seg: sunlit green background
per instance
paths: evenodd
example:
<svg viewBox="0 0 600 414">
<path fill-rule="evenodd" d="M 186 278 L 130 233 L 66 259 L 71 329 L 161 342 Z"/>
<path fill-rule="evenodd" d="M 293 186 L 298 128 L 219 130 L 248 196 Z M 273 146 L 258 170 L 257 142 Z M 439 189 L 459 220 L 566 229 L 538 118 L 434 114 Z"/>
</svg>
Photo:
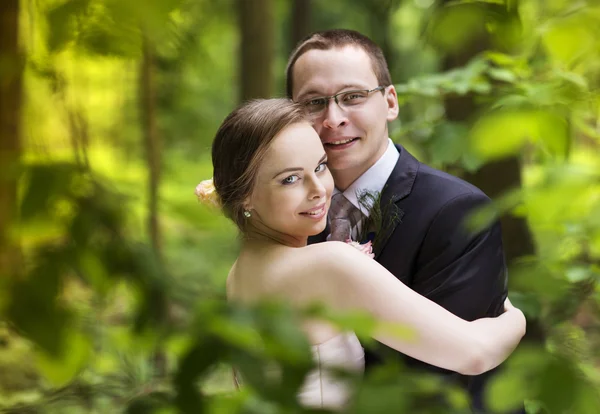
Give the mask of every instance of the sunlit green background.
<svg viewBox="0 0 600 414">
<path fill-rule="evenodd" d="M 230 309 L 223 304 L 225 278 L 238 249 L 235 227 L 216 211 L 195 201 L 194 186 L 211 176 L 210 145 L 220 121 L 244 99 L 284 95 L 285 61 L 294 44 L 311 31 L 329 28 L 354 28 L 372 37 L 384 49 L 401 103 L 400 118 L 390 126 L 391 136 L 422 161 L 473 181 L 496 201 L 494 208 L 474 216 L 473 226 L 501 216 L 510 271 L 510 296 L 529 318 L 528 336 L 488 389 L 487 399 L 498 413 L 525 401 L 528 413 L 600 413 L 600 142 L 600 1 L 590 0 L 475 0 L 467 1 L 397 0 L 2 0 L 0 7 L 0 277 L 0 411 L 31 413 L 185 412 L 236 413 L 301 412 L 292 398 L 311 362 L 306 343 L 294 327 L 294 314 L 273 304 L 255 309 Z M 366 379 L 353 413 L 450 412 L 435 406 L 433 395 L 442 393 L 457 414 L 467 409 L 463 392 L 391 365 Z M 277 360 L 286 373 L 282 385 L 269 385 L 258 375 L 243 392 L 234 391 L 229 362 L 256 372 L 268 360 Z M 371 323 L 358 315 L 337 320 L 367 335 Z"/>
</svg>

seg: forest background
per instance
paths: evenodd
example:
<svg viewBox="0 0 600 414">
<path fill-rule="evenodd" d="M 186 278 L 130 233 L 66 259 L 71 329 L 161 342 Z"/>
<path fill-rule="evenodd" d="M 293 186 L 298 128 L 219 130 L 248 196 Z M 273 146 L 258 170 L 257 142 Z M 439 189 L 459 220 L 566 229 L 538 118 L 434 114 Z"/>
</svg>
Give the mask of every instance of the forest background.
<svg viewBox="0 0 600 414">
<path fill-rule="evenodd" d="M 489 387 L 486 398 L 499 413 L 525 401 L 528 413 L 600 413 L 600 92 L 600 1 L 592 0 L 145 0 L 1 0 L 0 15 L 0 412 L 29 413 L 280 413 L 303 412 L 293 397 L 311 363 L 308 345 L 294 323 L 299 315 L 276 302 L 244 309 L 224 304 L 224 280 L 238 249 L 237 231 L 219 212 L 195 201 L 194 186 L 211 176 L 210 144 L 219 124 L 240 102 L 257 97 L 283 96 L 285 60 L 295 44 L 313 30 L 348 27 L 366 33 L 384 49 L 400 101 L 400 118 L 390 126 L 390 135 L 422 161 L 472 181 L 494 199 L 494 208 L 479 212 L 470 223 L 479 227 L 495 217 L 501 217 L 510 272 L 510 297 L 528 316 L 528 335 Z M 442 394 L 456 413 L 467 411 L 465 393 L 430 376 L 410 374 L 392 362 L 366 377 L 353 407 L 354 413 L 443 412 L 434 396 Z M 365 340 L 374 323 L 363 315 L 338 315 L 318 308 L 306 310 L 357 331 Z M 230 363 L 242 368 L 250 386 L 239 392 L 232 387 Z M 282 383 L 269 382 L 261 369 L 270 362 L 280 364 Z"/>
</svg>

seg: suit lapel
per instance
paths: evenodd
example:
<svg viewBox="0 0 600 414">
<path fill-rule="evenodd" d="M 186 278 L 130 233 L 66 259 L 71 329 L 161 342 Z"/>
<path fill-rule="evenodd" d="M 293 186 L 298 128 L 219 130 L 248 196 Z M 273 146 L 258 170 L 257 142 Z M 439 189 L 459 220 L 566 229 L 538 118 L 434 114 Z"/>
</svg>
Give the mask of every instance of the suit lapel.
<svg viewBox="0 0 600 414">
<path fill-rule="evenodd" d="M 376 239 L 377 241 L 374 246 L 375 259 L 377 259 L 397 226 L 402 223 L 405 212 L 398 207 L 397 203 L 409 195 L 412 190 L 419 168 L 419 162 L 405 149 L 400 145 L 396 145 L 400 155 L 395 167 L 387 181 L 382 192 L 380 204 L 383 214 L 381 232 Z"/>
</svg>

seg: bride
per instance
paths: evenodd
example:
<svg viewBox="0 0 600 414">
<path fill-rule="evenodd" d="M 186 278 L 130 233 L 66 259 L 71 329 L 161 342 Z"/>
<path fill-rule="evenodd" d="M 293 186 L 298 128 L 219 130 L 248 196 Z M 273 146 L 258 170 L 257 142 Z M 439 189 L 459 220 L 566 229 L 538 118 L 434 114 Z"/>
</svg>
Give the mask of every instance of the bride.
<svg viewBox="0 0 600 414">
<path fill-rule="evenodd" d="M 495 367 L 505 360 L 518 344 L 525 332 L 525 317 L 506 300 L 504 313 L 496 318 L 487 318 L 466 322 L 408 288 L 378 263 L 348 244 L 336 241 L 307 245 L 307 238 L 324 231 L 333 188 L 333 179 L 327 167 L 327 157 L 318 135 L 306 120 L 302 108 L 285 99 L 254 100 L 237 109 L 227 117 L 217 132 L 212 149 L 214 187 L 222 210 L 238 227 L 243 237 L 241 251 L 227 278 L 227 296 L 230 301 L 247 304 L 275 298 L 300 307 L 319 301 L 336 310 L 366 312 L 380 322 L 408 327 L 415 333 L 410 341 L 382 328 L 373 333 L 374 339 L 409 356 L 433 365 L 467 375 L 478 375 Z M 325 322 L 305 321 L 302 327 L 311 344 L 317 368 L 308 376 L 298 397 L 301 405 L 341 410 L 347 405 L 351 392 L 345 384 L 327 372 L 328 367 L 342 368 L 352 371 L 362 371 L 364 367 L 364 352 L 354 333 L 340 332 Z"/>
</svg>

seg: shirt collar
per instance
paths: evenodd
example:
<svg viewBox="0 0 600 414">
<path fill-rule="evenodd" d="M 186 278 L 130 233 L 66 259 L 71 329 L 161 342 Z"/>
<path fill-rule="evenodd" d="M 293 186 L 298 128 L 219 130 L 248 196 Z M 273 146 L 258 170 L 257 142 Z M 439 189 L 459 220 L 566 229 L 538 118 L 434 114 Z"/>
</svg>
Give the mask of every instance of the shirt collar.
<svg viewBox="0 0 600 414">
<path fill-rule="evenodd" d="M 377 162 L 351 184 L 342 194 L 368 218 L 371 206 L 370 200 L 364 200 L 364 204 L 369 204 L 368 206 L 359 204 L 358 196 L 366 191 L 373 194 L 381 193 L 399 158 L 399 153 L 392 140 L 388 138 L 388 146 L 385 152 Z M 334 187 L 333 195 L 341 191 Z"/>
</svg>

